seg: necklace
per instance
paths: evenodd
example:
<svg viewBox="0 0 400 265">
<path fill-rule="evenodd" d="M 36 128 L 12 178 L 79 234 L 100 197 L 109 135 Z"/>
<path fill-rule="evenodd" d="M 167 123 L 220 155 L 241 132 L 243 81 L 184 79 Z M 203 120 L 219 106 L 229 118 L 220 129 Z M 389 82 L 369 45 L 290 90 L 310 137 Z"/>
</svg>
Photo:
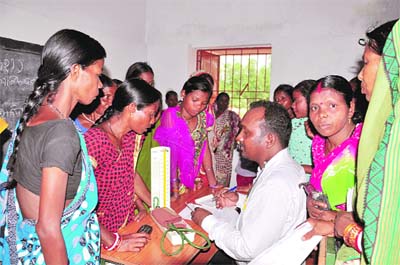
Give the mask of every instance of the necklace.
<svg viewBox="0 0 400 265">
<path fill-rule="evenodd" d="M 48 105 L 53 111 L 54 112 L 62 119 L 66 119 L 64 114 L 55 106 L 50 103 Z"/>
<path fill-rule="evenodd" d="M 92 124 L 95 124 L 95 121 L 86 116 L 85 113 L 82 113 L 83 118 Z"/>
<path fill-rule="evenodd" d="M 115 146 L 118 153 L 118 155 L 115 161 L 118 162 L 122 154 L 122 151 L 119 145 L 118 144 L 118 138 L 115 134 L 111 126 L 111 125 L 110 121 L 107 121 L 108 129 L 109 127 L 110 132 L 112 135 L 116 140 L 117 141 Z"/>
</svg>

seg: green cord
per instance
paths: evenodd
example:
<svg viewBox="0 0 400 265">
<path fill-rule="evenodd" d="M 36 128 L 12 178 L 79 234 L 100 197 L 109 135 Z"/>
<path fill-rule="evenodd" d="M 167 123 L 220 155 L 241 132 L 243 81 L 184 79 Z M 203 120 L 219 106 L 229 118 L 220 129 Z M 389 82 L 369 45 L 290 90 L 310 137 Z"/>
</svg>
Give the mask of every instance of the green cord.
<svg viewBox="0 0 400 265">
<path fill-rule="evenodd" d="M 163 234 L 160 243 L 160 245 L 162 253 L 168 256 L 173 256 L 179 254 L 183 249 L 184 245 L 184 241 L 187 241 L 188 244 L 193 247 L 198 249 L 203 250 L 207 249 L 211 247 L 211 243 L 208 237 L 203 233 L 199 231 L 193 229 L 183 228 L 177 228 L 174 224 L 170 224 L 167 229 Z M 170 232 L 176 232 L 180 235 L 181 239 L 181 244 L 179 248 L 179 249 L 174 252 L 170 253 L 165 250 L 164 245 L 166 235 Z M 204 246 L 197 245 L 192 242 L 187 238 L 185 234 L 187 232 L 193 232 L 198 235 L 204 239 L 205 239 L 207 244 Z"/>
</svg>

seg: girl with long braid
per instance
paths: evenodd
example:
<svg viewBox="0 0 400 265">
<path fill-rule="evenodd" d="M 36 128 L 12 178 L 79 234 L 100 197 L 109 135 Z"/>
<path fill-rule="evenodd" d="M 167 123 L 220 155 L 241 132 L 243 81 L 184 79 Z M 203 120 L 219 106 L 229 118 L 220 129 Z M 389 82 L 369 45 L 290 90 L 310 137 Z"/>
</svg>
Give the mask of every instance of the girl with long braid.
<svg viewBox="0 0 400 265">
<path fill-rule="evenodd" d="M 13 141 L 10 145 L 0 175 L 0 183 L 3 183 L 0 193 L 0 263 L 5 264 L 93 264 L 99 262 L 100 241 L 100 230 L 94 210 L 97 204 L 97 188 L 91 165 L 87 155 L 86 146 L 81 134 L 75 129 L 73 121 L 68 118 L 76 103 L 89 104 L 98 94 L 98 89 L 103 86 L 98 76 L 102 73 L 106 53 L 102 45 L 89 36 L 79 31 L 64 29 L 51 36 L 44 46 L 37 78 L 34 84 L 34 89 L 27 101 L 15 132 Z"/>
<path fill-rule="evenodd" d="M 118 87 L 112 104 L 94 126 L 85 133 L 85 138 L 93 165 L 99 192 L 99 203 L 97 211 L 101 230 L 101 240 L 103 248 L 107 250 L 128 251 L 138 252 L 146 245 L 149 239 L 149 235 L 142 233 L 136 233 L 120 235 L 117 230 L 132 222 L 137 221 L 144 217 L 146 211 L 140 199 L 135 196 L 136 188 L 135 181 L 137 177 L 135 170 L 134 153 L 140 143 L 135 142 L 136 136 L 145 133 L 155 122 L 161 106 L 161 93 L 146 82 L 140 79 L 128 79 Z M 140 213 L 135 215 L 136 208 Z"/>
</svg>

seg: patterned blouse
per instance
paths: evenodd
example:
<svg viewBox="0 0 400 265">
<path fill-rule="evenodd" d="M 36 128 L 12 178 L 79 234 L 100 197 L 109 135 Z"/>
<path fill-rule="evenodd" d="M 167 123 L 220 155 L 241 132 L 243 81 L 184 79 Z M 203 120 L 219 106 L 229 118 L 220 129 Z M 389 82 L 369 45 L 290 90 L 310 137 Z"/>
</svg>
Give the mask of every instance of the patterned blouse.
<svg viewBox="0 0 400 265">
<path fill-rule="evenodd" d="M 304 123 L 308 120 L 307 116 L 306 118 L 296 118 L 292 119 L 292 132 L 290 136 L 289 145 L 288 143 L 289 152 L 293 159 L 301 165 L 312 165 L 312 160 L 311 149 L 312 139 L 307 136 L 306 129 Z M 311 174 L 306 174 L 308 180 Z"/>
<path fill-rule="evenodd" d="M 96 127 L 89 130 L 84 134 L 88 150 L 89 156 L 97 161 L 97 166 L 94 170 L 98 187 L 98 193 L 99 201 L 97 214 L 99 219 L 99 222 L 112 232 L 117 232 L 120 227 L 133 221 L 134 215 L 135 205 L 133 201 L 134 191 L 134 178 L 135 174 L 134 167 L 134 158 L 133 154 L 135 149 L 135 140 L 136 134 L 132 131 L 128 133 L 123 137 L 121 145 L 121 151 L 117 150 L 105 132 L 101 129 Z"/>
<path fill-rule="evenodd" d="M 201 112 L 198 117 L 198 121 L 195 128 L 191 133 L 191 135 L 195 145 L 195 149 L 194 166 L 198 165 L 199 158 L 204 142 L 207 138 L 206 116 L 204 112 Z"/>
</svg>

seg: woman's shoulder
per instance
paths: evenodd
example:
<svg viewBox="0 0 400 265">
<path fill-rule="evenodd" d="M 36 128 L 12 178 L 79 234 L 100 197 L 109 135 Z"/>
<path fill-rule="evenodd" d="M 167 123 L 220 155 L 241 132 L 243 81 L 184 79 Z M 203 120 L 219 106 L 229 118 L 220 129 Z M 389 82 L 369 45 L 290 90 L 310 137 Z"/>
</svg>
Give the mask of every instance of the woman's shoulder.
<svg viewBox="0 0 400 265">
<path fill-rule="evenodd" d="M 86 132 L 84 135 L 85 139 L 87 142 L 94 141 L 100 141 L 107 138 L 107 136 L 105 132 L 99 127 L 93 127 L 86 131 Z"/>
<path fill-rule="evenodd" d="M 228 110 L 228 113 L 231 115 L 236 116 L 240 117 L 239 116 L 236 112 L 232 110 Z"/>
<path fill-rule="evenodd" d="M 354 129 L 353 137 L 360 138 L 363 126 L 363 123 L 362 122 L 357 124 L 356 125 Z"/>
<path fill-rule="evenodd" d="M 26 143 L 33 142 L 40 143 L 42 150 L 54 150 L 54 152 L 58 152 L 62 151 L 64 155 L 68 155 L 70 150 L 73 154 L 79 151 L 81 147 L 79 137 L 77 130 L 74 125 L 73 121 L 69 119 L 60 119 L 56 120 L 52 120 L 48 121 L 32 126 L 26 127 L 22 135 L 23 139 Z"/>
<path fill-rule="evenodd" d="M 318 134 L 315 134 L 312 140 L 312 147 L 314 148 L 318 147 L 323 148 L 325 145 L 325 141 L 327 140 Z"/>
<path fill-rule="evenodd" d="M 163 110 L 162 115 L 176 115 L 179 110 L 179 106 L 175 106 L 177 107 L 168 107 L 167 109 Z"/>
<path fill-rule="evenodd" d="M 308 118 L 306 117 L 304 118 L 295 118 L 291 119 L 292 126 L 299 126 L 303 125 L 304 127 L 304 122 L 308 120 Z"/>
<path fill-rule="evenodd" d="M 163 128 L 171 128 L 176 127 L 177 124 L 179 124 L 179 122 L 184 122 L 183 119 L 178 116 L 179 106 L 175 107 L 171 107 L 164 110 L 161 116 L 160 123 L 160 127 Z"/>
<path fill-rule="evenodd" d="M 68 119 L 56 119 L 58 120 L 53 120 L 47 121 L 37 125 L 26 127 L 27 131 L 31 131 L 36 135 L 41 135 L 42 137 L 46 137 L 69 138 L 73 138 L 78 139 L 77 129 L 76 128 L 72 120 Z"/>
<path fill-rule="evenodd" d="M 78 118 L 77 117 L 74 121 L 74 123 L 76 127 L 79 131 L 79 132 L 83 134 L 87 132 L 88 129 L 82 125 L 82 124 Z"/>
<path fill-rule="evenodd" d="M 204 119 L 205 119 L 206 123 L 206 127 L 210 127 L 214 124 L 215 118 L 213 114 L 206 110 L 204 110 L 204 111 L 200 113 L 200 117 Z"/>
</svg>

